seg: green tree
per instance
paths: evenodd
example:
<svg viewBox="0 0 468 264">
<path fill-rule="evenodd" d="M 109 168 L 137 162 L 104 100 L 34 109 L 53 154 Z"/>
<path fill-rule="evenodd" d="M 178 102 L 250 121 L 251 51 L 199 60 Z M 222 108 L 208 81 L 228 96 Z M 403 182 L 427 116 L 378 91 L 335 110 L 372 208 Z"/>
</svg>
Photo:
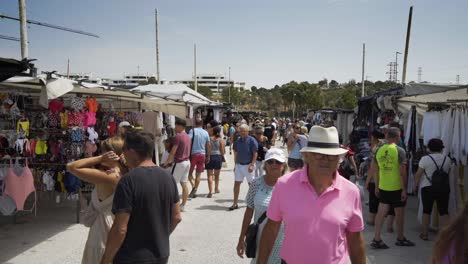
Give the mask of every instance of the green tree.
<svg viewBox="0 0 468 264">
<path fill-rule="evenodd" d="M 199 93 L 206 97 L 212 100 L 213 94 L 212 90 L 208 87 L 204 86 L 197 86 L 198 93 Z M 187 86 L 193 90 L 195 90 L 194 87 L 194 85 L 195 84 L 191 83 Z"/>
<path fill-rule="evenodd" d="M 329 88 L 331 89 L 335 89 L 338 88 L 339 84 L 336 80 L 331 80 L 329 84 Z"/>
</svg>

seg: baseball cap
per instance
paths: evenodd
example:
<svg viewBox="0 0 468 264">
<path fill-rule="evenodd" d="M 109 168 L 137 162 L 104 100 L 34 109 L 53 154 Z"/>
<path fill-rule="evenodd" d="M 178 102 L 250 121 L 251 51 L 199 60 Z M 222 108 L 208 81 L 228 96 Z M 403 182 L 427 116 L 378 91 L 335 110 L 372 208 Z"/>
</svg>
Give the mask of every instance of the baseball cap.
<svg viewBox="0 0 468 264">
<path fill-rule="evenodd" d="M 118 126 L 119 128 L 123 127 L 127 127 L 128 126 L 133 127 L 128 121 L 124 121 L 118 124 L 120 125 Z"/>
<path fill-rule="evenodd" d="M 267 161 L 271 159 L 274 159 L 278 161 L 283 163 L 286 162 L 286 158 L 283 150 L 276 148 L 270 148 L 267 152 L 265 157 L 265 161 Z"/>
</svg>

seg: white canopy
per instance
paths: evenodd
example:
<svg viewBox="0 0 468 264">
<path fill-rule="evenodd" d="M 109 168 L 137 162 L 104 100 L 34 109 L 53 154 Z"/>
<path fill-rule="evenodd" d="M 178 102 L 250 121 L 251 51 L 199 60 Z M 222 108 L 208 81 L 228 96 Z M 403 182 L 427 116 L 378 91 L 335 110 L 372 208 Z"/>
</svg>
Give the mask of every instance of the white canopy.
<svg viewBox="0 0 468 264">
<path fill-rule="evenodd" d="M 13 77 L 0 83 L 0 90 L 8 90 L 14 92 L 20 92 L 39 95 L 41 107 L 48 108 L 48 100 L 64 96 L 69 93 L 90 95 L 102 98 L 111 98 L 129 102 L 136 104 L 141 102 L 141 109 L 152 110 L 163 112 L 182 118 L 187 118 L 187 104 L 194 102 L 200 105 L 209 105 L 211 101 L 205 97 L 195 92 L 191 93 L 180 92 L 181 88 L 172 89 L 174 85 L 163 85 L 171 91 L 179 91 L 178 94 L 165 93 L 161 92 L 157 93 L 137 91 L 133 91 L 122 89 L 115 89 L 111 87 L 76 81 L 54 76 L 48 79 L 46 75 L 41 75 L 37 77 Z M 112 101 L 106 104 L 111 105 Z"/>
<path fill-rule="evenodd" d="M 137 92 L 142 93 L 149 96 L 157 98 L 161 98 L 171 100 L 178 102 L 183 102 L 195 106 L 209 105 L 213 106 L 220 105 L 219 103 L 212 101 L 201 94 L 197 92 L 183 84 L 150 84 L 136 87 L 130 90 L 133 92 Z"/>
</svg>

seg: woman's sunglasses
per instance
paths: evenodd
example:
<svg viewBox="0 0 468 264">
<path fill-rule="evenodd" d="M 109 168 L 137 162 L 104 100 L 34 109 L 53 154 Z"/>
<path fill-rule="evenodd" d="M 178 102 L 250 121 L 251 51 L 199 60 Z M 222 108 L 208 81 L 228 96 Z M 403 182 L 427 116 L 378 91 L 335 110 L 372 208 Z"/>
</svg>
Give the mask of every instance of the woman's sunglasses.
<svg viewBox="0 0 468 264">
<path fill-rule="evenodd" d="M 265 162 L 270 165 L 276 164 L 277 165 L 282 165 L 285 163 L 272 159 L 268 160 Z"/>
</svg>

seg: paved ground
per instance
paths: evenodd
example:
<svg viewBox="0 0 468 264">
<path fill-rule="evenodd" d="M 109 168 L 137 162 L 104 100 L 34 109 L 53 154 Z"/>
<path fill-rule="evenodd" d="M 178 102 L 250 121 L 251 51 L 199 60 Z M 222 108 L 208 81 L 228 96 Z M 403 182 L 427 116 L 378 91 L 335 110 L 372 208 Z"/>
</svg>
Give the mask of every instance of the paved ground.
<svg viewBox="0 0 468 264">
<path fill-rule="evenodd" d="M 194 199 L 188 203 L 187 210 L 183 215 L 183 220 L 171 238 L 171 254 L 170 263 L 176 264 L 191 263 L 249 263 L 249 260 L 237 257 L 235 250 L 241 225 L 245 204 L 241 203 L 241 209 L 229 213 L 227 209 L 232 203 L 232 187 L 233 183 L 232 164 L 221 173 L 220 193 L 210 199 L 203 197 L 207 192 L 206 180 L 202 181 L 200 191 L 201 197 Z M 37 218 L 27 215 L 18 218 L 17 224 L 7 224 L 11 219 L 0 217 L 0 263 L 51 263 L 56 264 L 80 263 L 82 252 L 87 235 L 87 229 L 80 225 L 75 224 L 75 212 L 74 203 L 68 202 L 58 204 L 43 197 L 40 204 Z M 394 246 L 395 235 L 384 233 L 383 238 L 391 248 L 384 251 L 374 251 L 368 246 L 373 236 L 373 227 L 366 227 L 365 236 L 367 246 L 366 253 L 370 263 L 384 264 L 391 263 L 405 263 L 418 264 L 429 263 L 432 241 L 425 242 L 418 239 L 418 226 L 415 213 L 416 207 L 415 198 L 410 196 L 407 217 L 407 237 L 418 244 L 413 248 L 402 248 Z M 245 183 L 241 189 L 241 200 L 245 197 L 248 188 Z M 227 156 L 228 161 L 233 159 Z"/>
</svg>

